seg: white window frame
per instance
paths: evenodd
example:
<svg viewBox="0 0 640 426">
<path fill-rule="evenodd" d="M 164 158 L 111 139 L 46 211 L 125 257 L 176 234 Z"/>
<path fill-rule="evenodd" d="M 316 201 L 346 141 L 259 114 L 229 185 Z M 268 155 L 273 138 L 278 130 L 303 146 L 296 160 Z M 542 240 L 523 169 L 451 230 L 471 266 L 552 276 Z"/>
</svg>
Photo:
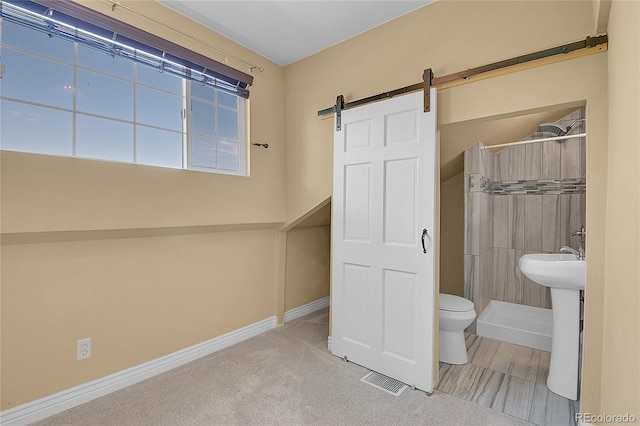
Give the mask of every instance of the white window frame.
<svg viewBox="0 0 640 426">
<path fill-rule="evenodd" d="M 186 140 L 185 147 L 185 157 L 186 162 L 185 169 L 189 170 L 241 176 L 249 176 L 248 157 L 247 155 L 249 151 L 248 132 L 249 124 L 247 111 L 249 106 L 249 100 L 236 95 L 238 103 L 238 146 L 239 150 L 238 167 L 237 171 L 225 169 L 196 166 L 192 164 L 192 138 L 193 134 L 192 130 L 191 91 L 191 84 L 198 84 L 192 80 L 187 86 L 185 95 L 186 127 L 185 136 Z M 219 108 L 215 104 L 214 108 Z"/>
</svg>

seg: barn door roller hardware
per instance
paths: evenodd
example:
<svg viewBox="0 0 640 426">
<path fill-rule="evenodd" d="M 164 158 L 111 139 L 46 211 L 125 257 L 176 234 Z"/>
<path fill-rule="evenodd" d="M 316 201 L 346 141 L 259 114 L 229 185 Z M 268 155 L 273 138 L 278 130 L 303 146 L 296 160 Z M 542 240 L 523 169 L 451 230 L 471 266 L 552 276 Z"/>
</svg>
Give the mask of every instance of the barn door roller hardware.
<svg viewBox="0 0 640 426">
<path fill-rule="evenodd" d="M 354 107 L 400 95 L 405 93 L 412 92 L 422 89 L 425 91 L 424 99 L 425 105 L 425 112 L 429 112 L 430 108 L 430 98 L 429 94 L 432 83 L 433 75 L 431 69 L 426 69 L 423 74 L 423 82 L 418 84 L 395 90 L 383 93 L 362 99 L 346 103 L 342 94 L 338 96 L 335 106 L 318 112 L 319 116 L 332 113 L 336 113 L 336 130 L 341 130 L 341 112 L 346 109 L 354 108 Z"/>
<path fill-rule="evenodd" d="M 433 79 L 433 74 L 431 68 L 424 70 L 423 75 L 423 80 L 422 84 L 424 101 L 423 103 L 424 107 L 424 112 L 430 112 L 431 101 L 430 94 L 430 90 L 432 85 Z"/>
<path fill-rule="evenodd" d="M 340 94 L 337 98 L 335 107 L 336 121 L 336 128 L 338 131 L 341 130 L 341 113 L 345 103 L 344 100 L 344 96 Z"/>
<path fill-rule="evenodd" d="M 341 111 L 369 103 L 420 90 L 424 90 L 424 112 L 430 112 L 430 88 L 435 87 L 439 89 L 443 89 L 482 79 L 543 65 L 606 51 L 608 47 L 608 37 L 606 33 L 587 37 L 583 40 L 524 55 L 435 78 L 430 68 L 425 70 L 423 74 L 423 82 L 402 88 L 346 103 L 343 95 L 339 95 L 335 106 L 318 111 L 318 116 L 336 113 L 336 130 L 341 130 Z"/>
</svg>

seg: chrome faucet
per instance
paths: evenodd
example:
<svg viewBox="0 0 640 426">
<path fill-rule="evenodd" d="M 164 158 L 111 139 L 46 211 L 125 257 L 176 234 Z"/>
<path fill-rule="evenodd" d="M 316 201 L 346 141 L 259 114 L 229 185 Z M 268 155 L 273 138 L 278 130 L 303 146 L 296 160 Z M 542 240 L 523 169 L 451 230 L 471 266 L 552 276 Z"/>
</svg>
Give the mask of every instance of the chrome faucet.
<svg viewBox="0 0 640 426">
<path fill-rule="evenodd" d="M 580 256 L 579 251 L 572 248 L 568 246 L 562 246 L 559 251 L 562 253 L 564 253 L 562 252 L 574 254 L 577 258 L 578 257 Z"/>
<path fill-rule="evenodd" d="M 585 250 L 584 246 L 586 233 L 584 227 L 581 227 L 581 229 L 571 234 L 573 236 L 580 236 L 580 243 L 579 248 L 580 249 L 576 250 L 568 246 L 564 246 L 560 248 L 560 252 L 568 252 L 573 254 L 577 256 L 578 260 L 585 260 Z"/>
</svg>

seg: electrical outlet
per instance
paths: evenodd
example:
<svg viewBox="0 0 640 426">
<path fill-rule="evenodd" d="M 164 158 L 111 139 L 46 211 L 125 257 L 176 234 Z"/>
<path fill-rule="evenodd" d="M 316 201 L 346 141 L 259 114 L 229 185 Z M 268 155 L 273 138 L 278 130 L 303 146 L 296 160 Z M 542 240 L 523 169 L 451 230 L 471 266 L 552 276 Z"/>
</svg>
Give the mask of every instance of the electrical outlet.
<svg viewBox="0 0 640 426">
<path fill-rule="evenodd" d="M 81 360 L 89 358 L 91 355 L 91 339 L 89 338 L 84 338 L 86 339 L 81 339 L 77 341 L 77 360 Z"/>
</svg>

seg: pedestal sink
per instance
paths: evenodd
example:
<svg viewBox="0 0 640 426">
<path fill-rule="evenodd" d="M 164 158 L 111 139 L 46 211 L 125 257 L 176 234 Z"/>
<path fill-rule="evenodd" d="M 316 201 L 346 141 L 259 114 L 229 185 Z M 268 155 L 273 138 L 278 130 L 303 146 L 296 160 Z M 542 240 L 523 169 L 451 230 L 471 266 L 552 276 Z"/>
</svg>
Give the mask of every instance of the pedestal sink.
<svg viewBox="0 0 640 426">
<path fill-rule="evenodd" d="M 569 399 L 576 400 L 578 391 L 578 370 L 579 348 L 580 318 L 580 290 L 585 289 L 586 275 L 586 260 L 579 260 L 574 254 L 528 254 L 519 258 L 519 267 L 523 274 L 536 283 L 550 288 L 552 303 L 553 329 L 551 357 L 547 386 L 553 392 Z"/>
</svg>

